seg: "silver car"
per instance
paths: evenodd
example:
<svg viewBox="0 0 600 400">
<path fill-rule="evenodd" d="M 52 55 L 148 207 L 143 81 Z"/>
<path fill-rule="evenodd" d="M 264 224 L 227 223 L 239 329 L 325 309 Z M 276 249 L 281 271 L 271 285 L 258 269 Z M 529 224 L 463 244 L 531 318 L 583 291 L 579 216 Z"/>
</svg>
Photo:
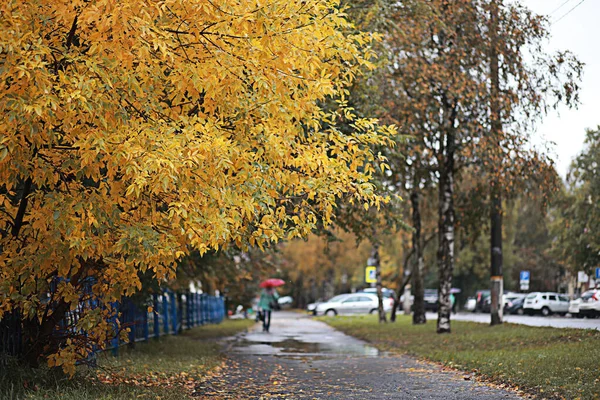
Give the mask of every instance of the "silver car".
<svg viewBox="0 0 600 400">
<path fill-rule="evenodd" d="M 328 315 L 332 316 L 336 315 L 355 314 L 364 314 L 376 312 L 378 307 L 378 298 L 376 295 L 368 293 L 357 293 L 353 294 L 347 294 L 336 296 L 328 301 L 320 304 L 316 307 L 315 314 L 318 315 Z M 387 298 L 383 298 L 384 311 L 389 312 L 393 306 L 393 299 Z"/>
</svg>

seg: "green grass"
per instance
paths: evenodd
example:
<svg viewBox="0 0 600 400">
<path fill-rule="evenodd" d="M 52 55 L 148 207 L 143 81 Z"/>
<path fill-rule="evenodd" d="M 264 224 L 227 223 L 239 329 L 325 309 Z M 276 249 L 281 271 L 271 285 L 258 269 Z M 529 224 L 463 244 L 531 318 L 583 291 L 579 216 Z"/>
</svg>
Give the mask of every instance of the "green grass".
<svg viewBox="0 0 600 400">
<path fill-rule="evenodd" d="M 216 340 L 246 330 L 254 324 L 254 320 L 227 320 L 217 325 L 207 325 L 186 331 L 182 335 L 161 337 L 157 340 L 151 339 L 149 343 L 137 343 L 134 350 L 124 346 L 120 349 L 118 357 L 114 357 L 108 352 L 98 355 L 98 368 L 79 367 L 76 377 L 69 379 L 59 371 L 42 368 L 35 370 L 25 368 L 12 364 L 4 371 L 0 371 L 0 400 L 9 399 L 53 399 L 76 400 L 99 399 L 105 400 L 138 398 L 143 399 L 178 400 L 185 399 L 197 380 L 222 362 L 220 347 Z"/>
<path fill-rule="evenodd" d="M 409 317 L 402 315 L 396 323 L 379 324 L 374 316 L 358 317 L 325 317 L 321 319 L 341 331 L 369 342 L 383 350 L 414 355 L 464 370 L 473 371 L 495 382 L 507 383 L 529 393 L 540 395 L 544 398 L 589 399 L 600 399 L 600 332 L 591 330 L 541 328 L 510 324 L 492 327 L 485 324 L 457 321 L 452 321 L 452 333 L 440 335 L 435 332 L 436 322 L 431 320 L 425 325 L 413 326 Z"/>
</svg>

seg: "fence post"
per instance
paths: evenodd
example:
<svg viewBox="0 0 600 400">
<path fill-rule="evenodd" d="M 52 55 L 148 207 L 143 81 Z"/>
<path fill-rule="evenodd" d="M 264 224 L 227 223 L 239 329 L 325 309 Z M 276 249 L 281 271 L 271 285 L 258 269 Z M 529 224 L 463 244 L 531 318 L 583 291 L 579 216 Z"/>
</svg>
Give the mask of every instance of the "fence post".
<svg viewBox="0 0 600 400">
<path fill-rule="evenodd" d="M 196 324 L 201 325 L 202 325 L 202 306 L 200 303 L 200 293 L 196 293 Z"/>
<path fill-rule="evenodd" d="M 178 334 L 177 327 L 178 320 L 177 313 L 177 306 L 176 295 L 173 291 L 170 294 L 171 318 L 171 323 L 174 336 Z"/>
<path fill-rule="evenodd" d="M 142 307 L 143 319 L 144 324 L 143 328 L 144 340 L 146 342 L 148 342 L 149 338 L 149 328 L 148 311 L 146 307 Z"/>
<path fill-rule="evenodd" d="M 136 311 L 135 306 L 131 300 L 127 300 L 127 305 L 128 315 L 130 322 L 129 341 L 128 346 L 131 348 L 135 347 L 136 330 L 137 324 L 136 317 Z"/>
<path fill-rule="evenodd" d="M 160 334 L 159 329 L 159 321 L 158 296 L 157 294 L 153 294 L 153 333 L 155 338 L 159 338 Z"/>
<path fill-rule="evenodd" d="M 184 328 L 184 321 L 185 317 L 184 310 L 184 304 L 183 297 L 182 293 L 177 293 L 178 309 L 178 326 L 177 324 L 178 330 L 177 334 L 182 333 L 182 332 Z"/>
<path fill-rule="evenodd" d="M 115 332 L 115 337 L 111 340 L 112 352 L 113 356 L 118 356 L 119 352 L 119 327 L 117 323 L 118 319 L 118 314 L 120 307 L 118 302 L 113 302 L 112 305 L 114 312 L 113 316 L 111 317 Z"/>
<path fill-rule="evenodd" d="M 188 329 L 190 329 L 194 326 L 193 313 L 193 295 L 192 293 L 188 291 L 186 295 L 186 305 L 187 321 Z"/>
<path fill-rule="evenodd" d="M 168 292 L 164 292 L 162 296 L 163 316 L 163 324 L 164 334 L 167 335 L 170 333 L 169 324 L 169 313 L 168 296 Z"/>
<path fill-rule="evenodd" d="M 201 324 L 204 325 L 206 321 L 206 307 L 205 296 L 203 293 L 200 297 L 201 317 Z"/>
<path fill-rule="evenodd" d="M 219 322 L 223 321 L 227 316 L 227 309 L 225 306 L 225 299 L 223 298 L 221 298 L 221 302 L 220 313 Z"/>
</svg>

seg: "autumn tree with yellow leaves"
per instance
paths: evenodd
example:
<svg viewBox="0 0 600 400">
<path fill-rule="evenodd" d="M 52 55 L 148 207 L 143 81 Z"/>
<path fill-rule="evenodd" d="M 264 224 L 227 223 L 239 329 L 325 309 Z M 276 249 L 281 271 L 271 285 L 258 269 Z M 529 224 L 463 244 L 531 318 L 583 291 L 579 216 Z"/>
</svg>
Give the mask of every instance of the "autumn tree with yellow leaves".
<svg viewBox="0 0 600 400">
<path fill-rule="evenodd" d="M 330 223 L 338 199 L 376 207 L 382 201 L 369 181 L 377 160 L 369 146 L 385 144 L 393 129 L 379 127 L 376 120 L 356 118 L 345 105 L 346 89 L 362 69 L 371 67 L 369 45 L 376 35 L 360 33 L 348 22 L 336 0 L 219 0 L 168 0 L 162 1 L 90 0 L 0 0 L 0 8 L 0 252 L 0 316 L 19 311 L 23 320 L 27 360 L 33 366 L 44 360 L 67 371 L 90 353 L 92 345 L 102 348 L 113 331 L 111 303 L 140 289 L 140 273 L 150 274 L 159 282 L 173 276 L 176 260 L 194 249 L 202 253 L 234 244 L 242 248 L 307 235 L 319 221 Z M 57 326 L 72 309 L 91 296 L 100 306 L 86 309 L 71 330 L 56 336 Z M 336 100 L 338 107 L 326 112 L 320 107 L 322 100 Z M 335 122 L 349 120 L 354 130 L 341 133 Z"/>
</svg>

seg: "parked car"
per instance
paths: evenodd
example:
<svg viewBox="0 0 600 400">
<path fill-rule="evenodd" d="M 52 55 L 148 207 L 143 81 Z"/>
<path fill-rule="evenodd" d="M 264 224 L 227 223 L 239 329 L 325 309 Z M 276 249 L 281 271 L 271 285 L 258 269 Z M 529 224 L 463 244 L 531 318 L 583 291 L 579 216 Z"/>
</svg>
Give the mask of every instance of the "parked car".
<svg viewBox="0 0 600 400">
<path fill-rule="evenodd" d="M 438 308 L 438 289 L 424 289 L 424 299 L 425 311 L 437 312 Z M 451 288 L 450 293 L 450 298 L 452 302 L 452 312 L 457 313 L 456 307 L 456 299 L 455 294 L 462 292 L 457 288 Z"/>
<path fill-rule="evenodd" d="M 523 315 L 524 311 L 523 310 L 523 306 L 525 298 L 528 294 L 511 292 L 506 292 L 503 296 L 504 312 L 507 314 L 514 314 Z"/>
<path fill-rule="evenodd" d="M 505 309 L 509 304 L 510 303 L 518 299 L 523 299 L 528 295 L 524 293 L 506 292 L 503 296 L 503 301 Z"/>
<path fill-rule="evenodd" d="M 521 296 L 523 297 L 516 298 L 505 303 L 505 307 L 504 310 L 505 314 L 512 314 L 523 315 L 524 311 L 523 307 L 525 300 L 525 296 Z"/>
<path fill-rule="evenodd" d="M 394 291 L 390 289 L 386 288 L 382 288 L 382 293 L 383 297 L 388 298 L 393 298 L 395 295 Z M 361 291 L 357 293 L 368 293 L 377 295 L 377 288 L 366 288 Z"/>
<path fill-rule="evenodd" d="M 569 306 L 568 312 L 572 317 L 579 318 L 583 318 L 583 315 L 579 314 L 579 310 L 581 301 L 580 297 L 570 301 Z"/>
<path fill-rule="evenodd" d="M 424 305 L 425 311 L 428 311 L 437 312 L 438 306 L 438 293 L 437 289 L 424 289 Z"/>
<path fill-rule="evenodd" d="M 490 306 L 490 290 L 478 290 L 475 295 L 476 300 L 476 304 L 474 310 L 473 308 L 473 312 L 484 312 L 487 308 L 488 313 L 490 309 L 489 304 Z M 488 301 L 486 305 L 486 300 Z"/>
<path fill-rule="evenodd" d="M 553 313 L 564 315 L 568 312 L 569 306 L 569 299 L 567 296 L 552 292 L 533 292 L 526 296 L 523 308 L 525 314 L 532 315 L 536 313 L 540 313 L 545 316 L 547 316 Z"/>
<path fill-rule="evenodd" d="M 293 303 L 293 298 L 290 296 L 282 296 L 284 297 L 280 297 L 277 301 L 281 309 L 290 309 Z"/>
<path fill-rule="evenodd" d="M 579 306 L 578 314 L 583 317 L 596 317 L 600 316 L 600 290 L 591 290 L 582 294 L 581 299 Z"/>
<path fill-rule="evenodd" d="M 477 292 L 478 299 L 476 302 L 476 308 L 472 311 L 476 312 L 491 313 L 491 292 L 488 290 L 481 290 Z M 525 298 L 526 294 L 510 292 L 505 292 L 502 297 L 503 308 L 505 312 L 509 306 L 516 300 Z"/>
<path fill-rule="evenodd" d="M 378 298 L 376 294 L 360 292 L 358 293 L 341 295 L 337 296 L 326 302 L 322 303 L 317 306 L 315 315 L 328 315 L 353 314 L 364 314 L 377 312 L 378 306 Z M 393 299 L 387 297 L 383 303 L 385 312 L 389 312 L 393 306 Z"/>
<path fill-rule="evenodd" d="M 464 308 L 465 311 L 474 311 L 476 306 L 476 298 L 474 297 L 468 297 L 465 303 Z"/>
<path fill-rule="evenodd" d="M 306 308 L 307 312 L 311 313 L 314 315 L 316 315 L 316 307 L 320 304 L 324 302 L 322 298 L 319 299 L 313 303 L 309 303 Z"/>
</svg>

